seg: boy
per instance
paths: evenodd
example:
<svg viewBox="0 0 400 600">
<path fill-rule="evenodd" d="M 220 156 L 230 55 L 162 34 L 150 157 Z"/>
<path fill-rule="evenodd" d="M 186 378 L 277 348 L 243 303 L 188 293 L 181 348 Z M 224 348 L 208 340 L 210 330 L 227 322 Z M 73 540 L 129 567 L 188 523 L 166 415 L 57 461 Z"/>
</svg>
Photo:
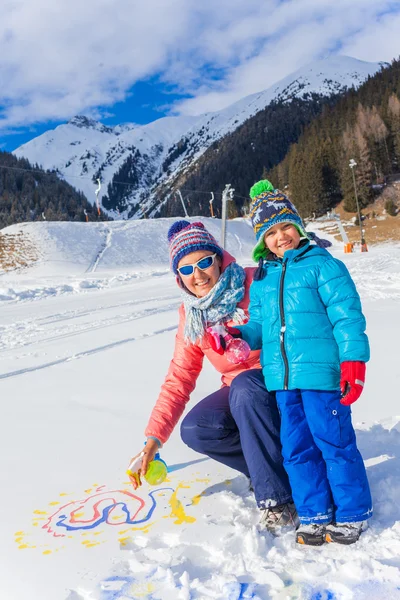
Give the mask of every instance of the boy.
<svg viewBox="0 0 400 600">
<path fill-rule="evenodd" d="M 357 541 L 367 519 L 372 516 L 372 504 L 364 463 L 356 445 L 355 433 L 351 423 L 351 404 L 357 400 L 363 389 L 366 363 L 369 359 L 369 347 L 359 295 L 344 264 L 330 255 L 326 250 L 310 243 L 299 215 L 289 199 L 266 180 L 254 184 L 250 192 L 252 203 L 250 215 L 257 240 L 252 256 L 259 263 L 250 291 L 250 321 L 237 329 L 253 350 L 262 347 L 261 362 L 267 389 L 275 392 L 281 416 L 281 437 L 285 467 L 288 473 L 300 522 L 295 541 L 302 544 L 321 545 L 324 541 L 350 544 Z"/>
</svg>

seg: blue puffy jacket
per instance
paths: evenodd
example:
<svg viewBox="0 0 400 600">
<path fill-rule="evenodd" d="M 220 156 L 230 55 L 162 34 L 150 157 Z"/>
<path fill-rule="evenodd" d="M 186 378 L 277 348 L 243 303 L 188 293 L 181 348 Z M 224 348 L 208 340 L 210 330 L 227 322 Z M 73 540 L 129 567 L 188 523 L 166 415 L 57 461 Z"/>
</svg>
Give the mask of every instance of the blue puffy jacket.
<svg viewBox="0 0 400 600">
<path fill-rule="evenodd" d="M 369 345 L 365 330 L 366 323 L 362 312 L 360 299 L 353 281 L 345 265 L 333 257 L 324 249 L 307 243 L 298 248 L 285 252 L 283 259 L 267 260 L 264 264 L 265 275 L 263 279 L 252 283 L 250 289 L 250 321 L 240 328 L 243 337 L 253 350 L 262 348 L 261 363 L 268 390 L 301 389 L 335 390 L 340 388 L 340 364 L 345 361 L 369 361 Z"/>
</svg>

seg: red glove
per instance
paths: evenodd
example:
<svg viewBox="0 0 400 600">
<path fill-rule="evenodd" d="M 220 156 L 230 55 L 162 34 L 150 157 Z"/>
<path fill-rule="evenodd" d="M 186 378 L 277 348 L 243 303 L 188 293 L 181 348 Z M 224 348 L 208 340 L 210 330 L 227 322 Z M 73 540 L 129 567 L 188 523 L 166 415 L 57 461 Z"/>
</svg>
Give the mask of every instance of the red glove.
<svg viewBox="0 0 400 600">
<path fill-rule="evenodd" d="M 212 327 L 207 329 L 209 336 L 209 340 L 211 348 L 217 353 L 221 355 L 225 354 L 226 346 L 226 342 L 222 334 L 221 334 L 216 331 L 212 331 Z M 229 333 L 232 337 L 237 338 L 242 338 L 241 333 L 237 328 L 231 327 L 225 325 L 224 327 L 225 331 Z"/>
<path fill-rule="evenodd" d="M 340 386 L 342 394 L 341 404 L 346 405 L 350 405 L 356 401 L 360 396 L 363 390 L 365 379 L 366 369 L 366 365 L 364 362 L 356 361 L 346 361 L 341 364 L 341 373 Z"/>
<path fill-rule="evenodd" d="M 240 330 L 234 327 L 226 326 L 225 327 L 225 328 L 230 335 L 234 338 L 238 338 L 242 339 L 242 334 Z"/>
</svg>

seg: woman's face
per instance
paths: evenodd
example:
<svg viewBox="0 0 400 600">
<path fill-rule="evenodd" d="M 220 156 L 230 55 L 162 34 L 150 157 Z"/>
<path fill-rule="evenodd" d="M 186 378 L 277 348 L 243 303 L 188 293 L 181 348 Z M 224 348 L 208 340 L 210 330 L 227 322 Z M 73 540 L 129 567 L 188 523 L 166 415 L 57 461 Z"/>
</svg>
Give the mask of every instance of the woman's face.
<svg viewBox="0 0 400 600">
<path fill-rule="evenodd" d="M 197 297 L 200 298 L 206 296 L 219 279 L 221 272 L 221 259 L 217 256 L 215 256 L 213 264 L 208 268 L 202 271 L 199 267 L 195 266 L 192 275 L 187 275 L 179 274 L 186 288 Z M 178 268 L 188 265 L 193 265 L 205 257 L 213 255 L 213 252 L 205 250 L 204 251 L 200 250 L 191 253 L 183 257 L 178 264 Z"/>
</svg>

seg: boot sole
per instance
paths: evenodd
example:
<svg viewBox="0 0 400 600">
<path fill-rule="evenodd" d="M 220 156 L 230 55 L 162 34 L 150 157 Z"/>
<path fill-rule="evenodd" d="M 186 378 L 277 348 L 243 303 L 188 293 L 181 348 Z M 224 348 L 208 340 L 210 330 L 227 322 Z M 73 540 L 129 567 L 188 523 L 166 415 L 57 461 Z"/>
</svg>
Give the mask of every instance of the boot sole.
<svg viewBox="0 0 400 600">
<path fill-rule="evenodd" d="M 314 538 L 310 536 L 306 536 L 301 534 L 297 534 L 296 538 L 296 542 L 299 544 L 303 545 L 316 546 L 321 546 L 323 545 L 325 541 L 324 537 Z"/>
<path fill-rule="evenodd" d="M 356 543 L 359 539 L 359 535 L 356 539 L 354 538 L 348 538 L 331 536 L 333 535 L 330 533 L 326 533 L 325 536 L 325 541 L 328 543 L 337 543 L 343 545 L 350 545 Z"/>
</svg>

